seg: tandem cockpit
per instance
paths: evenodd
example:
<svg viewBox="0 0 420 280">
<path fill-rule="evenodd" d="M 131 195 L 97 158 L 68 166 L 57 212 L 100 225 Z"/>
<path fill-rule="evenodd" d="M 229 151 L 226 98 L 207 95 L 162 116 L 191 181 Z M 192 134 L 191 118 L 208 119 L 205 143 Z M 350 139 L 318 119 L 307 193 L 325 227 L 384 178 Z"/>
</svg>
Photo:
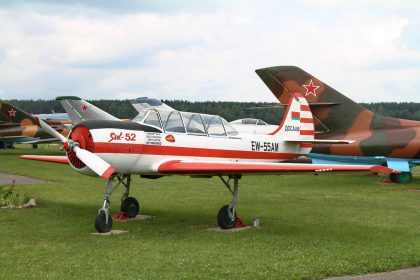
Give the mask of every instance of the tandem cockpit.
<svg viewBox="0 0 420 280">
<path fill-rule="evenodd" d="M 153 108 L 149 108 L 141 111 L 132 121 L 154 127 L 166 133 L 183 133 L 193 135 L 224 137 L 238 137 L 239 133 L 224 119 L 217 115 L 213 115 L 178 111 L 174 110 L 165 110 Z"/>
</svg>

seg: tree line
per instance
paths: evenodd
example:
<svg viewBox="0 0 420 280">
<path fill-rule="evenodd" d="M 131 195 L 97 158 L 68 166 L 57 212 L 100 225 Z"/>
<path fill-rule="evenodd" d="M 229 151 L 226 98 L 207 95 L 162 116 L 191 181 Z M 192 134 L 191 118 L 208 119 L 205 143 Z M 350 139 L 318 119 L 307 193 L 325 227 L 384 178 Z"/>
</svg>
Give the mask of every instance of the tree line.
<svg viewBox="0 0 420 280">
<path fill-rule="evenodd" d="M 271 124 L 279 124 L 284 114 L 284 108 L 273 103 L 257 102 L 240 102 L 218 101 L 202 101 L 194 102 L 183 100 L 161 100 L 175 109 L 182 111 L 196 112 L 220 115 L 229 121 L 245 117 L 261 119 Z M 384 116 L 415 120 L 420 120 L 420 103 L 414 103 L 381 102 L 379 103 L 359 103 L 361 105 L 377 114 Z M 59 102 L 55 100 L 13 100 L 8 100 L 8 102 L 27 112 L 35 114 L 48 113 L 56 113 L 65 112 L 63 108 Z M 129 100 L 87 100 L 92 104 L 117 117 L 126 119 L 135 117 L 138 113 L 131 105 Z"/>
</svg>

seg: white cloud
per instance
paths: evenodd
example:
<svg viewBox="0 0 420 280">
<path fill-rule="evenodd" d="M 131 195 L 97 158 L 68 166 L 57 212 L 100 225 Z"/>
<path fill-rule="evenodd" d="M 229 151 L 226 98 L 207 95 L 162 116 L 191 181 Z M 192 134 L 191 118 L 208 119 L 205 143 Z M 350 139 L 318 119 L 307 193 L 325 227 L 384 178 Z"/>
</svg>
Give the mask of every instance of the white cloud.
<svg viewBox="0 0 420 280">
<path fill-rule="evenodd" d="M 420 73 L 420 49 L 409 49 L 403 35 L 405 30 L 417 22 L 417 17 L 394 12 L 396 3 L 388 1 L 382 13 L 378 13 L 378 7 L 367 7 L 359 3 L 342 6 L 333 1 L 320 1 L 317 5 L 304 1 L 291 5 L 265 1 L 258 3 L 248 1 L 239 6 L 219 4 L 218 8 L 197 12 L 182 9 L 168 13 L 137 11 L 126 13 L 101 13 L 91 7 L 73 7 L 74 14 L 44 12 L 27 5 L 23 11 L 21 6 L 0 10 L 0 23 L 1 29 L 0 54 L 0 92 L 2 98 L 53 98 L 58 95 L 67 94 L 78 95 L 89 99 L 110 98 L 131 98 L 139 96 L 150 96 L 167 99 L 261 101 L 275 101 L 270 92 L 254 72 L 257 68 L 279 65 L 296 65 L 313 74 L 357 101 L 420 101 L 420 96 L 412 93 L 420 84 L 416 79 Z M 419 66 L 415 68 L 406 66 L 407 60 Z"/>
</svg>

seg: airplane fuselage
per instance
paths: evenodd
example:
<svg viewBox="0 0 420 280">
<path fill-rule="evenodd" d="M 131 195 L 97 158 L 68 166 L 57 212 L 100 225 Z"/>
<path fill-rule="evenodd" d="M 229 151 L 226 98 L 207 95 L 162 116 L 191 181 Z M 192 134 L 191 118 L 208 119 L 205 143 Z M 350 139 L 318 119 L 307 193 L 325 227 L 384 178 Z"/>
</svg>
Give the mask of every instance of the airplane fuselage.
<svg viewBox="0 0 420 280">
<path fill-rule="evenodd" d="M 317 139 L 327 139 L 331 138 L 338 139 L 350 139 L 355 140 L 355 142 L 346 146 L 334 145 L 315 145 L 312 151 L 314 153 L 332 155 L 377 157 L 379 156 L 393 158 L 420 159 L 420 122 L 408 121 L 411 126 L 404 126 L 384 128 L 378 128 L 348 131 L 347 133 L 340 134 L 335 132 L 317 135 Z M 418 126 L 414 126 L 417 122 Z"/>
<path fill-rule="evenodd" d="M 155 174 L 159 173 L 158 167 L 163 163 L 174 159 L 178 160 L 221 161 L 239 162 L 243 161 L 250 162 L 279 162 L 298 157 L 308 153 L 311 149 L 304 145 L 284 142 L 280 135 L 261 135 L 239 134 L 233 137 L 223 136 L 210 136 L 206 134 L 198 135 L 183 133 L 168 133 L 149 127 L 135 123 L 128 123 L 114 122 L 114 128 L 106 127 L 100 128 L 95 126 L 99 122 L 87 122 L 74 128 L 69 137 L 79 142 L 81 147 L 96 154 L 115 168 L 116 172 L 123 174 Z M 73 156 L 69 153 L 69 161 L 75 169 L 84 174 L 95 175 L 92 171 L 76 160 L 72 160 Z"/>
<path fill-rule="evenodd" d="M 47 139 L 51 138 L 51 135 L 47 133 L 41 128 L 28 119 L 27 121 L 23 121 L 20 123 L 0 123 L 0 140 L 7 142 L 20 142 L 31 141 L 35 139 Z M 65 136 L 67 136 L 69 131 L 64 127 L 64 122 L 58 121 L 48 121 L 49 125 Z"/>
</svg>

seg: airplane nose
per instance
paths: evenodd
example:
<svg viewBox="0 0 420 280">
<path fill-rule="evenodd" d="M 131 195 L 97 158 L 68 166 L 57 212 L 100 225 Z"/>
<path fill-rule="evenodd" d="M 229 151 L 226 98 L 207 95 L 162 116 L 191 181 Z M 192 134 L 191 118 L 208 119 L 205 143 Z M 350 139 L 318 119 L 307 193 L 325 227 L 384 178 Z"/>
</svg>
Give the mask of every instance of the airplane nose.
<svg viewBox="0 0 420 280">
<path fill-rule="evenodd" d="M 76 126 L 71 132 L 68 138 L 70 140 L 80 147 L 80 148 L 88 151 L 93 152 L 94 146 L 94 144 L 92 136 L 88 128 L 84 126 Z M 67 156 L 70 163 L 75 169 L 81 169 L 87 166 L 84 163 L 77 157 L 75 152 L 71 150 L 71 147 L 67 152 Z"/>
</svg>

